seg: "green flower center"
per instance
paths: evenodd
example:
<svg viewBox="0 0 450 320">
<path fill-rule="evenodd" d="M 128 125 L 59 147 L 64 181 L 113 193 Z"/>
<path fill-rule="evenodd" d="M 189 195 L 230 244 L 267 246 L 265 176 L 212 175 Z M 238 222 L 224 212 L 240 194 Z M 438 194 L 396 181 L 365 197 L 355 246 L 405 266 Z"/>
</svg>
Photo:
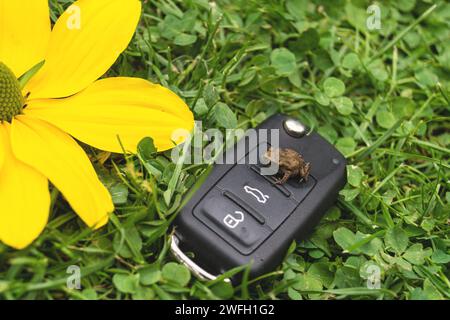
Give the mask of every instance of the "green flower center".
<svg viewBox="0 0 450 320">
<path fill-rule="evenodd" d="M 20 84 L 15 76 L 11 70 L 4 64 L 0 61 L 0 122 L 6 121 L 11 122 L 14 116 L 20 114 L 24 105 L 24 98 L 21 92 Z"/>
</svg>

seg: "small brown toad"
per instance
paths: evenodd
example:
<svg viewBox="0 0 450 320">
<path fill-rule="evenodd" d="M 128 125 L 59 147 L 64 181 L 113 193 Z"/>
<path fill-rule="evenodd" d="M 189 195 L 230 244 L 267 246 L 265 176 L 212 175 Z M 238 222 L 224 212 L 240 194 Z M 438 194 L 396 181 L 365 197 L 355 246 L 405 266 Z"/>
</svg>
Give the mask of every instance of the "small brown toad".
<svg viewBox="0 0 450 320">
<path fill-rule="evenodd" d="M 279 165 L 279 171 L 283 174 L 282 178 L 277 180 L 276 184 L 282 184 L 286 183 L 289 178 L 294 177 L 298 177 L 302 180 L 307 181 L 310 171 L 311 167 L 310 163 L 305 162 L 304 158 L 299 153 L 294 150 L 286 148 L 269 148 L 264 155 L 266 159 L 272 162 L 273 161 Z"/>
</svg>

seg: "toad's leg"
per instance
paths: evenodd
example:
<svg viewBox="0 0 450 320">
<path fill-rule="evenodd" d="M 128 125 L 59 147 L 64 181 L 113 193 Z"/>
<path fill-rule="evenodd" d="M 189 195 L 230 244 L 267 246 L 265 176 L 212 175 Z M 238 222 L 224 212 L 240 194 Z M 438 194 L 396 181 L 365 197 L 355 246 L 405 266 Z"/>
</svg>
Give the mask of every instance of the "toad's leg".
<svg viewBox="0 0 450 320">
<path fill-rule="evenodd" d="M 278 179 L 276 183 L 277 184 L 281 185 L 287 182 L 287 181 L 290 177 L 291 176 L 291 172 L 290 171 L 286 171 L 281 179 Z"/>
<path fill-rule="evenodd" d="M 310 172 L 311 168 L 311 164 L 310 163 L 306 163 L 304 167 L 300 170 L 302 181 L 303 179 L 306 183 L 308 180 L 308 179 Z"/>
</svg>

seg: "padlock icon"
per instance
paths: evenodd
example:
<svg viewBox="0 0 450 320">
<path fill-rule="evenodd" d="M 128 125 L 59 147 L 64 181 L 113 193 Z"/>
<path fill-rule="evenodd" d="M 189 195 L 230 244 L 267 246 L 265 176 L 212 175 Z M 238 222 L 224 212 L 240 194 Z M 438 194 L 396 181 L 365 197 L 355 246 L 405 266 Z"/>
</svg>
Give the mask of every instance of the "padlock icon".
<svg viewBox="0 0 450 320">
<path fill-rule="evenodd" d="M 244 221 L 244 214 L 240 211 L 235 211 L 234 214 L 230 214 L 226 215 L 223 221 L 226 226 L 232 229 L 233 229 L 238 226 L 239 223 L 243 221 Z"/>
</svg>

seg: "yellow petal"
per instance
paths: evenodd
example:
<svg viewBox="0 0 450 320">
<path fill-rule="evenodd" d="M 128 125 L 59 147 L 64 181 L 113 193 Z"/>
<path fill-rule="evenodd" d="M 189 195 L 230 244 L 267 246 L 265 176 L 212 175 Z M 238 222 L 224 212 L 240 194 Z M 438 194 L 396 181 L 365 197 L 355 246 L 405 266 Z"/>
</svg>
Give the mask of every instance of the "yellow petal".
<svg viewBox="0 0 450 320">
<path fill-rule="evenodd" d="M 51 28 L 49 13 L 48 0 L 0 0 L 0 60 L 4 63 L 19 77 L 39 62 L 43 61 L 47 46 L 49 41 Z"/>
<path fill-rule="evenodd" d="M 47 177 L 61 192 L 75 211 L 88 226 L 95 227 L 100 227 L 107 222 L 109 213 L 113 212 L 113 206 L 110 194 L 99 180 L 87 156 L 79 145 L 68 135 L 44 121 L 23 116 L 17 116 L 12 124 L 11 139 L 13 150 L 18 159 L 33 167 Z"/>
<path fill-rule="evenodd" d="M 0 174 L 1 172 L 3 167 L 6 154 L 6 150 L 0 140 Z M 3 123 L 0 123 L 0 130 L 2 130 Z M 6 125 L 6 122 L 5 123 Z"/>
<path fill-rule="evenodd" d="M 44 176 L 29 166 L 17 160 L 13 155 L 10 144 L 10 124 L 4 123 L 0 125 L 0 149 L 4 151 L 4 165 L 2 170 L 0 170 L 0 241 L 17 249 L 21 249 L 29 245 L 42 231 L 47 223 L 50 205 L 50 195 L 48 189 L 48 181 Z"/>
<path fill-rule="evenodd" d="M 145 80 L 134 78 L 110 78 L 97 81 L 79 94 L 63 99 L 31 100 L 24 111 L 26 115 L 36 117 L 49 122 L 81 141 L 102 150 L 121 153 L 122 149 L 119 142 L 118 136 L 126 151 L 135 153 L 140 140 L 149 136 L 153 138 L 155 145 L 160 152 L 174 147 L 172 135 L 176 129 L 193 130 L 194 121 L 192 113 L 184 102 L 175 94 L 169 90 L 159 85 L 153 84 Z M 179 139 L 177 143 L 183 142 L 183 138 Z"/>
<path fill-rule="evenodd" d="M 31 98 L 57 98 L 70 96 L 85 88 L 96 80 L 106 72 L 128 45 L 134 33 L 140 17 L 141 9 L 140 0 L 79 0 L 74 3 L 58 20 L 53 28 L 47 53 L 45 58 L 46 62 L 36 76 L 31 79 L 25 91 L 31 92 Z"/>
</svg>

